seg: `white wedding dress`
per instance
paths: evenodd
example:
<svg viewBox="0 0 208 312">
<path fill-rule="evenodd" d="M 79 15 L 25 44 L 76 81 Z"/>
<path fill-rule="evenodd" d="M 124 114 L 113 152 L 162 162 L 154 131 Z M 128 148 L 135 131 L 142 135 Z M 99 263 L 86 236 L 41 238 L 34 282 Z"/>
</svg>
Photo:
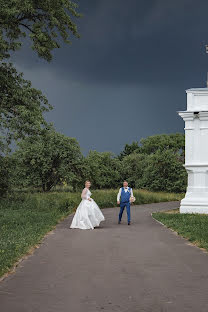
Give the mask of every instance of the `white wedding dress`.
<svg viewBox="0 0 208 312">
<path fill-rule="evenodd" d="M 105 219 L 100 209 L 94 200 L 90 197 L 92 194 L 89 189 L 85 188 L 84 188 L 81 195 L 82 200 L 77 209 L 72 221 L 70 228 L 89 229 L 94 229 L 94 227 L 98 227 L 101 221 L 104 221 Z"/>
</svg>

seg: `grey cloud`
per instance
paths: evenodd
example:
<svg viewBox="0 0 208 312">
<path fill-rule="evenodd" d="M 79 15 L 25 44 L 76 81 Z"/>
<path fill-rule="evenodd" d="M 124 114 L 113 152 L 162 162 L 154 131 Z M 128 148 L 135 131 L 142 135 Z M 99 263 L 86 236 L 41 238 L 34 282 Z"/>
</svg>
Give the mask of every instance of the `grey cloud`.
<svg viewBox="0 0 208 312">
<path fill-rule="evenodd" d="M 198 55 L 202 54 L 203 46 L 199 43 L 205 41 L 208 5 L 204 0 L 200 0 L 202 6 L 196 6 L 196 1 L 190 0 L 183 0 L 169 1 L 165 0 L 145 1 L 132 0 L 128 3 L 124 1 L 92 1 L 87 3 L 83 0 L 80 3 L 80 10 L 84 12 L 84 17 L 78 22 L 82 38 L 74 41 L 72 46 L 65 46 L 54 53 L 53 70 L 59 77 L 64 76 L 69 79 L 71 77 L 78 82 L 111 85 L 138 84 L 183 83 L 188 75 L 198 75 L 205 65 L 206 59 L 200 57 L 197 63 L 193 61 L 193 54 L 198 50 Z M 41 66 L 48 67 L 48 65 L 34 58 L 26 60 L 20 53 L 17 61 L 21 63 L 26 62 L 34 67 Z M 189 53 L 190 49 L 193 49 L 193 53 Z M 181 64 L 184 69 L 181 71 Z"/>
</svg>

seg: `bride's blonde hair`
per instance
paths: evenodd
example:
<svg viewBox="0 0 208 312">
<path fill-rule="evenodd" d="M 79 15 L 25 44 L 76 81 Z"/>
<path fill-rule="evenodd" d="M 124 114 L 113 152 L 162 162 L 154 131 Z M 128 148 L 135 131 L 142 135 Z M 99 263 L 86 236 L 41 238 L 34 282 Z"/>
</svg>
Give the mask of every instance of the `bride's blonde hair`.
<svg viewBox="0 0 208 312">
<path fill-rule="evenodd" d="M 86 184 L 87 183 L 92 183 L 88 180 L 85 181 L 85 186 Z"/>
</svg>

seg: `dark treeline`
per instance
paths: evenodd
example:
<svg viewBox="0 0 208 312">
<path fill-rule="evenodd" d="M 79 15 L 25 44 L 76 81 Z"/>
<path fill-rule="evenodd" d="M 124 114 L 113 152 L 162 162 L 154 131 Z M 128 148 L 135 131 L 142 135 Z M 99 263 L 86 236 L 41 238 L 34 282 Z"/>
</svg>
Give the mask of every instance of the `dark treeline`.
<svg viewBox="0 0 208 312">
<path fill-rule="evenodd" d="M 81 188 L 86 179 L 90 179 L 92 183 L 93 188 L 100 189 L 117 188 L 123 179 L 127 179 L 132 187 L 147 189 L 152 191 L 185 192 L 187 176 L 183 166 L 184 160 L 184 135 L 179 133 L 167 135 L 167 134 L 151 136 L 131 144 L 126 144 L 123 151 L 118 155 L 108 152 L 104 152 L 90 151 L 86 157 L 82 155 L 79 144 L 75 139 L 56 132 L 53 128 L 42 131 L 41 135 L 28 136 L 18 142 L 17 148 L 14 152 L 9 154 L 0 156 L 0 188 L 2 196 L 16 188 L 21 189 L 21 188 L 40 189 L 45 192 L 52 190 L 59 185 L 69 185 L 73 191 Z"/>
</svg>

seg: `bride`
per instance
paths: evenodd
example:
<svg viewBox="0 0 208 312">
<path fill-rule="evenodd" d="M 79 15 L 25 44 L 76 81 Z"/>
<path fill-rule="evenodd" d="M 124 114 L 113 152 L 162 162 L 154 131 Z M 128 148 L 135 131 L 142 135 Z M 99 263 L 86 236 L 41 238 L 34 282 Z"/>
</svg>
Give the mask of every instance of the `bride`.
<svg viewBox="0 0 208 312">
<path fill-rule="evenodd" d="M 100 209 L 94 200 L 90 197 L 92 193 L 91 193 L 89 189 L 91 185 L 91 181 L 86 181 L 85 183 L 85 187 L 82 192 L 81 196 L 82 200 L 77 209 L 71 224 L 70 228 L 89 229 L 94 229 L 94 227 L 98 227 L 101 221 L 104 221 L 105 219 Z"/>
</svg>

